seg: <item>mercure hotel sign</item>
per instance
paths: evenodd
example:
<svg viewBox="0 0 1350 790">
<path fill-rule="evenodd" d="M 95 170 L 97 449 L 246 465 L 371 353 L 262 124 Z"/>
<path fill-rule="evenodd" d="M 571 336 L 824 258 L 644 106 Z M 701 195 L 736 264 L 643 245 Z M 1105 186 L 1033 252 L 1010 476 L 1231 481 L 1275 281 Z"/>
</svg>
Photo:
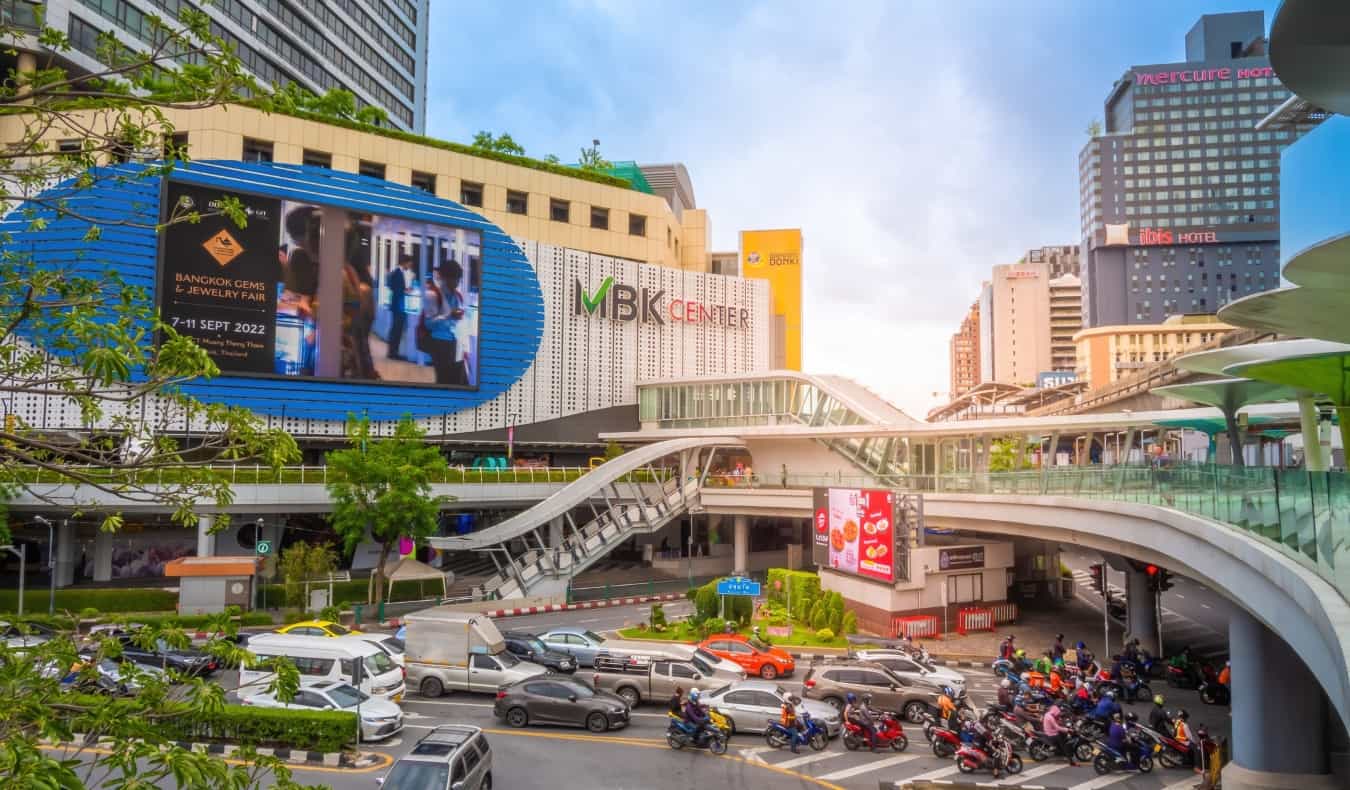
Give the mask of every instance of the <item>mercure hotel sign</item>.
<svg viewBox="0 0 1350 790">
<path fill-rule="evenodd" d="M 1269 77 L 1274 77 L 1273 68 L 1269 66 L 1234 69 L 1229 67 L 1175 70 L 1151 72 L 1135 72 L 1135 82 L 1139 85 L 1161 85 L 1179 83 L 1199 83 L 1233 79 L 1243 79 Z"/>
</svg>

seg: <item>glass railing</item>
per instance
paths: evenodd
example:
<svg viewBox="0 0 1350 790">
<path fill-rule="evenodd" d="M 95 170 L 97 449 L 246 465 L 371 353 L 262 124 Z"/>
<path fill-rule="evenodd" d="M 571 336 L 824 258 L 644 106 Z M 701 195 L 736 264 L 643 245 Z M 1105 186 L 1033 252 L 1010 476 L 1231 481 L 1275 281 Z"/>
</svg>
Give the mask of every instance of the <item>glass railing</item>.
<svg viewBox="0 0 1350 790">
<path fill-rule="evenodd" d="M 881 486 L 903 491 L 1027 496 L 1044 495 L 1130 502 L 1166 507 L 1212 519 L 1272 543 L 1335 586 L 1344 595 L 1350 598 L 1350 475 L 1343 471 L 1312 472 L 1302 469 L 1195 464 L 1175 464 L 1164 467 L 1134 466 L 1067 467 L 1009 472 L 924 475 L 778 475 L 727 482 L 732 486 L 775 487 Z"/>
<path fill-rule="evenodd" d="M 188 468 L 122 469 L 83 466 L 63 467 L 66 471 L 36 467 L 13 467 L 5 471 L 5 480 L 19 485 L 52 484 L 74 484 L 81 481 L 102 485 L 175 485 L 202 478 L 208 472 L 216 481 L 239 485 L 260 484 L 264 485 L 325 484 L 329 481 L 327 466 L 290 466 L 275 468 L 259 465 L 235 464 Z M 433 484 L 565 483 L 578 480 L 590 471 L 590 467 L 531 467 L 479 468 L 460 466 L 450 466 L 430 479 Z M 670 477 L 668 471 L 659 468 L 634 470 L 623 477 L 621 481 L 642 483 Z"/>
</svg>

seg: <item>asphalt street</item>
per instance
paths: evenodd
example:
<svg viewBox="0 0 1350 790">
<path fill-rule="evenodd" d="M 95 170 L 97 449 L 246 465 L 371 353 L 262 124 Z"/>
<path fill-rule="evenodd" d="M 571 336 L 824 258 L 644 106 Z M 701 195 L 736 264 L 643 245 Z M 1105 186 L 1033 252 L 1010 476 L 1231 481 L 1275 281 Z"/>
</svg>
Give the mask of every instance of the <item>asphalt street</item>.
<svg viewBox="0 0 1350 790">
<path fill-rule="evenodd" d="M 1172 575 L 1173 587 L 1162 594 L 1162 621 L 1165 652 L 1169 655 L 1188 645 L 1200 654 L 1216 658 L 1226 657 L 1228 650 L 1228 615 L 1235 605 L 1219 594 L 1197 581 Z M 1102 561 L 1099 554 L 1064 547 L 1060 557 L 1073 573 L 1079 597 L 1100 611 L 1103 600 L 1092 587 L 1089 565 Z M 1124 577 L 1120 572 L 1109 570 L 1108 582 L 1116 593 L 1124 594 Z"/>
<path fill-rule="evenodd" d="M 658 705 L 637 708 L 629 728 L 598 736 L 579 729 L 534 726 L 515 731 L 493 717 L 490 697 L 460 694 L 431 701 L 411 695 L 404 703 L 407 721 L 403 734 L 369 748 L 382 755 L 382 765 L 362 771 L 346 770 L 338 772 L 300 769 L 295 773 L 301 781 L 327 784 L 335 790 L 372 789 L 388 769 L 384 766 L 411 748 L 417 739 L 439 723 L 470 723 L 485 728 L 493 750 L 495 788 L 726 788 L 878 788 L 878 783 L 920 778 L 959 780 L 961 776 L 953 761 L 935 758 L 917 727 L 906 727 L 912 743 L 904 753 L 849 753 L 837 738 L 821 753 L 804 748 L 800 755 L 768 747 L 760 736 L 736 734 L 726 756 L 718 758 L 705 752 L 673 751 L 664 742 L 666 716 Z M 1131 790 L 1192 787 L 1195 777 L 1190 771 L 1160 769 L 1151 775 L 1113 774 L 1099 778 L 1089 766 L 1071 767 L 1059 760 L 1040 764 L 1028 761 L 1020 780 L 1030 784 L 1088 790 L 1109 787 Z M 1169 704 L 1190 708 L 1193 722 L 1206 722 L 1217 736 L 1228 734 L 1227 709 L 1203 707 L 1193 692 L 1168 691 Z M 987 670 L 966 671 L 971 692 L 978 709 L 995 694 L 997 679 Z M 990 774 L 975 774 L 974 780 L 992 782 Z M 1139 705 L 1133 709 L 1146 717 L 1147 706 Z"/>
<path fill-rule="evenodd" d="M 523 630 L 539 633 L 554 627 L 567 625 L 583 627 L 599 632 L 617 629 L 646 621 L 650 616 L 650 604 L 575 610 L 534 615 L 525 615 L 496 619 L 499 630 Z M 693 612 L 692 603 L 686 600 L 676 600 L 662 603 L 667 618 L 684 617 Z"/>
</svg>

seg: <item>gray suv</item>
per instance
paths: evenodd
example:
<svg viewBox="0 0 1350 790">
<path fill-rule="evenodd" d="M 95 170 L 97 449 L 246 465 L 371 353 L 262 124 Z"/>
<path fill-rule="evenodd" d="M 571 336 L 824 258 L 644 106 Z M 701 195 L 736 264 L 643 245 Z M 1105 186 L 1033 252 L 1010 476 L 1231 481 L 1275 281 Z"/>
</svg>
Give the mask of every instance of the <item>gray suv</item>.
<svg viewBox="0 0 1350 790">
<path fill-rule="evenodd" d="M 492 752 L 480 727 L 450 724 L 437 727 L 419 741 L 408 754 L 398 760 L 387 775 L 377 781 L 383 790 L 490 790 L 492 786 Z"/>
</svg>

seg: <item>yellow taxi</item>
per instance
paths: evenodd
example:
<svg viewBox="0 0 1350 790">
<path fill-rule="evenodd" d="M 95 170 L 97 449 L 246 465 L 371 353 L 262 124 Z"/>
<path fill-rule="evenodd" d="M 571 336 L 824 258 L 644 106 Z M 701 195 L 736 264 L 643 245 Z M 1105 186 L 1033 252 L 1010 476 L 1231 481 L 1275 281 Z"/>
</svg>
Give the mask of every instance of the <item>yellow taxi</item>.
<svg viewBox="0 0 1350 790">
<path fill-rule="evenodd" d="M 361 633 L 360 631 L 348 628 L 340 624 L 324 620 L 311 620 L 290 624 L 276 630 L 277 633 L 295 635 L 335 637 Z"/>
</svg>

